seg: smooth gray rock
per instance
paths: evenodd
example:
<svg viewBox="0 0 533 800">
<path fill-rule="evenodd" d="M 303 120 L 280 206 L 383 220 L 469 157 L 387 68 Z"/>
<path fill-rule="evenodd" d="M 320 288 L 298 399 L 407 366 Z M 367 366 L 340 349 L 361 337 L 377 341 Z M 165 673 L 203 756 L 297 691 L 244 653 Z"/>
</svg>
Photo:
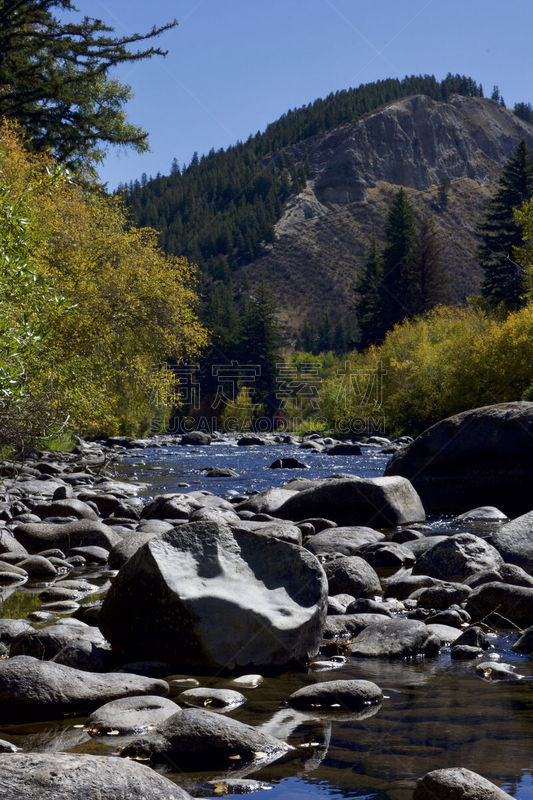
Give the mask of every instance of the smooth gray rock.
<svg viewBox="0 0 533 800">
<path fill-rule="evenodd" d="M 19 635 L 33 632 L 34 628 L 27 622 L 21 619 L 16 619 L 2 618 L 0 621 L 0 645 L 10 645 Z"/>
<path fill-rule="evenodd" d="M 497 569 L 485 570 L 472 576 L 465 581 L 472 589 L 484 583 L 495 582 L 501 582 L 515 585 L 533 587 L 533 576 L 529 574 L 519 566 L 514 564 L 504 564 Z"/>
<path fill-rule="evenodd" d="M 513 644 L 512 649 L 518 652 L 529 654 L 533 654 L 533 625 L 524 630 L 518 640 Z"/>
<path fill-rule="evenodd" d="M 359 555 L 375 568 L 386 567 L 390 568 L 407 567 L 414 565 L 416 559 L 412 551 L 401 544 L 388 541 L 369 543 L 363 544 L 359 550 Z"/>
<path fill-rule="evenodd" d="M 34 555 L 20 561 L 18 565 L 26 571 L 30 577 L 34 578 L 49 579 L 53 578 L 57 576 L 57 568 L 45 557 L 37 555 Z"/>
<path fill-rule="evenodd" d="M 113 532 L 112 528 L 98 521 L 84 520 L 79 520 L 63 524 L 45 523 L 34 523 L 18 525 L 14 530 L 14 537 L 26 548 L 29 553 L 37 553 L 48 548 L 59 548 L 65 552 L 74 547 L 89 545 L 96 545 L 110 550 L 120 539 L 119 535 Z"/>
<path fill-rule="evenodd" d="M 358 613 L 354 614 L 336 615 L 327 617 L 323 633 L 324 639 L 341 641 L 344 639 L 353 638 L 368 626 L 388 618 L 381 614 L 371 613 Z"/>
<path fill-rule="evenodd" d="M 419 607 L 440 610 L 446 610 L 450 605 L 461 603 L 471 595 L 472 591 L 469 587 L 463 584 L 455 582 L 441 583 L 415 591 L 409 598 L 416 599 Z"/>
<path fill-rule="evenodd" d="M 410 479 L 428 511 L 444 511 L 465 512 L 476 506 L 495 505 L 508 515 L 525 513 L 531 509 L 530 489 L 533 477 L 533 402 L 517 401 L 487 406 L 462 412 L 437 423 L 417 437 L 414 442 L 393 455 L 384 472 L 387 476 L 400 475 Z"/>
<path fill-rule="evenodd" d="M 485 570 L 500 568 L 503 564 L 503 559 L 496 549 L 479 537 L 468 533 L 459 533 L 437 543 L 419 556 L 413 572 L 432 576 L 445 581 L 461 582 Z"/>
<path fill-rule="evenodd" d="M 37 659 L 51 661 L 81 670 L 92 672 L 104 672 L 114 668 L 114 660 L 108 644 L 97 627 L 84 626 L 80 627 L 75 625 L 54 625 L 23 632 L 13 639 L 10 649 L 10 656 L 31 656 Z"/>
<path fill-rule="evenodd" d="M 357 556 L 347 556 L 335 559 L 326 563 L 323 567 L 327 577 L 330 594 L 346 593 L 353 595 L 355 599 L 360 598 L 373 597 L 382 593 L 381 586 L 377 573 L 364 559 Z"/>
<path fill-rule="evenodd" d="M 95 674 L 48 661 L 41 661 L 29 656 L 17 656 L 0 662 L 0 721 L 52 719 L 65 715 L 74 715 L 92 711 L 107 702 L 122 697 L 144 694 L 168 695 L 168 684 L 164 681 L 151 679 L 132 674 L 120 673 Z"/>
<path fill-rule="evenodd" d="M 282 488 L 274 488 L 266 491 L 256 493 L 236 506 L 236 511 L 251 511 L 255 513 L 266 513 L 276 515 L 277 511 L 285 502 L 297 493 L 293 490 Z"/>
<path fill-rule="evenodd" d="M 375 683 L 365 680 L 335 680 L 326 682 L 317 683 L 306 686 L 292 693 L 289 697 L 288 701 L 290 705 L 297 709 L 307 710 L 330 711 L 334 709 L 339 712 L 346 711 L 358 711 L 368 706 L 380 703 L 383 699 L 383 692 Z"/>
<path fill-rule="evenodd" d="M 173 782 L 151 770 L 147 766 L 131 761 L 124 761 L 103 756 L 57 753 L 12 753 L 0 755 L 0 783 L 3 799 L 8 800 L 22 800 L 33 798 L 40 800 L 87 800 L 91 798 L 104 800 L 190 800 L 190 795 Z"/>
<path fill-rule="evenodd" d="M 49 517 L 75 517 L 79 519 L 97 520 L 98 516 L 92 508 L 84 502 L 76 498 L 70 498 L 68 499 L 54 500 L 53 502 L 40 505 L 34 508 L 34 513 L 42 519 Z"/>
<path fill-rule="evenodd" d="M 465 512 L 457 517 L 455 521 L 464 522 L 485 522 L 498 523 L 505 522 L 508 518 L 504 513 L 494 506 L 481 506 Z"/>
<path fill-rule="evenodd" d="M 109 555 L 108 564 L 111 569 L 118 569 L 141 547 L 153 538 L 159 534 L 156 532 L 133 532 L 130 534 L 124 535 L 121 539 L 112 549 Z"/>
<path fill-rule="evenodd" d="M 305 544 L 306 548 L 315 554 L 322 553 L 340 553 L 344 555 L 356 555 L 359 549 L 363 544 L 380 541 L 384 538 L 384 534 L 367 527 L 357 526 L 351 527 L 341 527 L 327 528 L 321 532 L 309 537 Z"/>
<path fill-rule="evenodd" d="M 533 617 L 533 588 L 511 585 L 499 582 L 492 582 L 480 586 L 473 590 L 467 600 L 466 609 L 471 616 L 473 621 L 484 621 L 502 628 L 508 628 L 516 625 L 520 628 L 525 628 L 529 626 Z"/>
<path fill-rule="evenodd" d="M 436 579 L 426 575 L 413 575 L 410 570 L 401 570 L 389 578 L 383 579 L 382 582 L 384 589 L 384 596 L 388 598 L 392 597 L 401 600 L 408 598 L 412 593 L 422 588 L 435 585 Z"/>
<path fill-rule="evenodd" d="M 230 468 L 218 467 L 211 467 L 204 470 L 205 477 L 210 478 L 234 478 L 239 477 L 239 473 L 234 470 Z"/>
<path fill-rule="evenodd" d="M 233 757 L 239 756 L 238 763 L 240 767 L 257 761 L 261 766 L 281 756 L 288 748 L 278 739 L 253 727 L 215 713 L 198 709 L 184 709 L 157 726 L 155 731 L 128 744 L 119 755 L 129 758 L 148 757 L 153 765 L 172 765 L 172 769 L 187 772 L 199 769 L 203 771 L 226 770 L 236 765 Z"/>
<path fill-rule="evenodd" d="M 86 722 L 86 730 L 93 736 L 117 735 L 121 736 L 144 733 L 177 712 L 181 708 L 175 702 L 165 697 L 145 695 L 144 696 L 126 697 L 106 703 L 91 713 Z"/>
<path fill-rule="evenodd" d="M 240 692 L 230 689 L 194 687 L 186 689 L 177 696 L 176 701 L 184 706 L 205 708 L 206 707 L 213 711 L 226 712 L 233 710 L 246 702 L 246 697 Z"/>
<path fill-rule="evenodd" d="M 279 665 L 314 655 L 318 649 L 327 605 L 327 584 L 321 565 L 307 550 L 277 539 L 212 523 L 198 522 L 180 526 L 149 541 L 123 565 L 106 596 L 99 618 L 99 625 L 114 648 L 131 660 L 154 659 L 167 661 L 186 671 L 228 668 L 232 665 Z"/>
<path fill-rule="evenodd" d="M 440 640 L 422 622 L 406 619 L 388 619 L 384 617 L 380 621 L 366 627 L 359 633 L 350 647 L 350 651 L 354 656 L 362 657 L 401 658 L 421 655 L 432 656 L 438 653 L 440 646 Z"/>
<path fill-rule="evenodd" d="M 511 796 L 492 783 L 476 773 L 461 767 L 434 770 L 428 773 L 418 780 L 413 795 L 413 800 L 514 800 Z"/>
<path fill-rule="evenodd" d="M 489 646 L 489 639 L 483 629 L 478 626 L 472 626 L 464 630 L 460 637 L 453 643 L 457 646 L 463 645 L 478 648 L 485 651 Z"/>
<path fill-rule="evenodd" d="M 192 432 L 184 434 L 181 438 L 180 444 L 183 445 L 202 446 L 211 445 L 212 437 L 208 434 L 204 432 L 200 431 L 192 431 Z"/>
<path fill-rule="evenodd" d="M 506 563 L 517 565 L 533 576 L 533 511 L 530 511 L 504 525 L 487 539 L 498 551 Z"/>
<path fill-rule="evenodd" d="M 350 526 L 357 525 L 388 528 L 412 522 L 425 520 L 425 513 L 419 497 L 408 480 L 400 477 L 382 477 L 380 478 L 334 478 L 316 482 L 311 488 L 304 489 L 286 501 L 277 511 L 277 515 L 286 519 L 297 520 L 313 516 L 329 517 L 340 525 Z"/>
<path fill-rule="evenodd" d="M 291 457 L 286 457 L 277 459 L 269 465 L 269 468 L 274 469 L 309 469 L 308 465 L 302 462 L 295 458 Z"/>
</svg>

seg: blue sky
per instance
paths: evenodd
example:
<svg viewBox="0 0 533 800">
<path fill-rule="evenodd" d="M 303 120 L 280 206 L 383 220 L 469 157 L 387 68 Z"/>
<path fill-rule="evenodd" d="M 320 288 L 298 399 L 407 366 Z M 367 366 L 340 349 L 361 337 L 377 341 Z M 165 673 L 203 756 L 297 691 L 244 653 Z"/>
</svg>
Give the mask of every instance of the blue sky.
<svg viewBox="0 0 533 800">
<path fill-rule="evenodd" d="M 519 101 L 533 102 L 532 0 L 454 0 L 151 0 L 74 0 L 82 14 L 97 17 L 114 27 L 118 35 L 144 31 L 177 17 L 180 26 L 161 37 L 158 44 L 169 51 L 168 56 L 118 68 L 112 76 L 132 86 L 135 97 L 128 105 L 129 119 L 149 131 L 151 152 L 143 155 L 112 149 L 101 166 L 100 177 L 111 188 L 145 174 L 168 173 L 174 156 L 181 165 L 189 162 L 194 151 L 203 153 L 228 146 L 263 128 L 290 108 L 301 106 L 330 92 L 387 77 L 402 77 L 407 74 L 433 73 L 440 79 L 449 71 L 467 74 L 482 84 L 487 95 L 497 83 L 508 107 Z"/>
</svg>

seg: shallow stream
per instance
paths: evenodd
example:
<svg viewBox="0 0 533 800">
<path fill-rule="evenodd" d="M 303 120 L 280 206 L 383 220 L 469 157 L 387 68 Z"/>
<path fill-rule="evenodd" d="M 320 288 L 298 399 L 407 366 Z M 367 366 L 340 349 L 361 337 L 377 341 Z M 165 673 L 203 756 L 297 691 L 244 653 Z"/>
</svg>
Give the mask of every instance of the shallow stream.
<svg viewBox="0 0 533 800">
<path fill-rule="evenodd" d="M 234 778 L 258 781 L 257 794 L 276 800 L 343 798 L 367 798 L 371 800 L 410 800 L 416 779 L 434 768 L 464 766 L 493 781 L 519 800 L 533 800 L 533 661 L 510 650 L 516 633 L 492 634 L 492 645 L 485 658 L 513 664 L 522 681 L 492 682 L 476 675 L 474 662 L 454 662 L 447 651 L 433 659 L 398 662 L 350 657 L 346 664 L 332 671 L 314 672 L 305 670 L 268 677 L 260 687 L 242 690 L 248 701 L 230 715 L 301 747 L 283 759 L 245 776 L 236 767 Z M 120 477 L 146 482 L 145 494 L 203 489 L 228 497 L 281 485 L 295 477 L 317 478 L 337 473 L 352 473 L 373 478 L 381 474 L 388 457 L 369 447 L 363 456 L 328 456 L 290 446 L 240 447 L 227 443 L 201 447 L 164 447 L 133 451 L 119 466 Z M 363 678 L 376 682 L 387 699 L 365 716 L 333 714 L 328 718 L 296 712 L 285 704 L 290 693 L 311 682 L 343 678 Z M 54 722 L 0 727 L 0 736 L 25 749 L 110 754 L 121 744 L 115 737 L 92 739 L 83 729 L 85 719 L 71 719 Z M 196 796 L 234 796 L 220 774 L 168 774 Z M 29 584 L 4 601 L 2 616 L 24 616 L 35 607 L 33 590 Z M 294 456 L 310 465 L 307 470 L 272 470 L 267 466 L 280 456 Z M 212 466 L 231 467 L 239 473 L 240 478 L 208 479 L 201 470 Z M 228 686 L 228 678 L 196 676 L 202 686 Z M 429 520 L 435 531 L 459 531 L 449 519 Z M 106 586 L 106 573 L 91 576 L 91 582 Z"/>
</svg>

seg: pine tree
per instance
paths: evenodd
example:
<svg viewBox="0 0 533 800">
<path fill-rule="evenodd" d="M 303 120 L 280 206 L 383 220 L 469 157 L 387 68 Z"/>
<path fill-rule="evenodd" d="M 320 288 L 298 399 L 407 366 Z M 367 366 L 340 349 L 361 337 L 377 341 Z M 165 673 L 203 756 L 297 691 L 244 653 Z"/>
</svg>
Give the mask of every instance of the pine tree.
<svg viewBox="0 0 533 800">
<path fill-rule="evenodd" d="M 416 233 L 413 210 L 406 193 L 404 189 L 400 189 L 394 196 L 385 227 L 385 245 L 382 256 L 383 268 L 383 279 L 381 285 L 381 293 L 385 330 L 392 328 L 395 324 L 417 312 L 420 306 L 420 283 L 413 257 L 416 239 Z"/>
<path fill-rule="evenodd" d="M 16 121 L 28 135 L 28 144 L 34 150 L 52 149 L 58 159 L 72 164 L 100 156 L 99 146 L 108 144 L 129 145 L 140 151 L 148 149 L 146 132 L 126 121 L 123 107 L 132 94 L 129 87 L 108 76 L 109 70 L 120 63 L 141 60 L 166 53 L 155 47 L 130 52 L 129 46 L 155 37 L 178 24 L 174 21 L 144 34 L 116 37 L 112 36 L 113 30 L 97 19 L 86 17 L 80 22 L 62 22 L 52 14 L 55 8 L 61 13 L 76 10 L 71 0 L 1 0 L 0 9 L 0 116 Z"/>
<path fill-rule="evenodd" d="M 384 326 L 382 295 L 383 270 L 380 254 L 378 250 L 375 234 L 373 234 L 370 248 L 366 263 L 357 278 L 354 288 L 356 295 L 355 306 L 357 322 L 359 327 L 359 338 L 358 345 L 360 349 L 366 349 L 369 345 L 382 339 L 385 331 Z"/>
<path fill-rule="evenodd" d="M 276 394 L 276 388 L 277 366 L 280 359 L 279 353 L 281 342 L 281 336 L 274 299 L 265 284 L 261 283 L 255 290 L 247 305 L 242 309 L 238 348 L 239 359 L 241 366 L 257 366 L 261 369 L 254 383 L 254 402 L 264 405 L 266 413 L 272 413 L 277 409 Z"/>
<path fill-rule="evenodd" d="M 486 216 L 480 227 L 481 244 L 478 250 L 478 259 L 485 273 L 482 289 L 482 295 L 491 306 L 495 307 L 500 305 L 509 310 L 517 309 L 523 305 L 524 268 L 514 258 L 514 249 L 522 244 L 522 227 L 515 221 L 513 210 L 519 207 L 533 195 L 533 164 L 529 150 L 525 140 L 521 140 L 513 155 L 504 167 L 497 191 L 489 202 Z"/>
<path fill-rule="evenodd" d="M 442 249 L 441 231 L 436 225 L 433 218 L 427 214 L 422 217 L 418 226 L 417 239 L 413 255 L 415 268 L 420 286 L 420 305 L 415 313 L 421 313 L 432 308 L 439 303 L 445 303 L 450 301 L 450 294 L 449 277 L 442 263 L 441 255 Z"/>
</svg>

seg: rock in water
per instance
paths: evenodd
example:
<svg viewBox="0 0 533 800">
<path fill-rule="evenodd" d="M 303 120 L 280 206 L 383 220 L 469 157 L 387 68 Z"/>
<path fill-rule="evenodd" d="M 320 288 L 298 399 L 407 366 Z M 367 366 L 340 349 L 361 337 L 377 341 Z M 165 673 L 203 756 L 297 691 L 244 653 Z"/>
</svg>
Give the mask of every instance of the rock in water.
<svg viewBox="0 0 533 800">
<path fill-rule="evenodd" d="M 514 800 L 511 796 L 489 781 L 476 773 L 464 768 L 448 768 L 431 771 L 418 780 L 413 796 L 413 800 Z"/>
<path fill-rule="evenodd" d="M 111 673 L 99 674 L 83 671 L 49 661 L 41 661 L 29 656 L 17 656 L 0 662 L 0 721 L 5 722 L 24 719 L 53 719 L 63 715 L 73 715 L 91 711 L 114 699 L 137 695 L 168 695 L 169 688 L 167 682 L 125 673 Z"/>
<path fill-rule="evenodd" d="M 104 800 L 190 800 L 190 795 L 174 783 L 143 765 L 130 761 L 123 761 L 103 756 L 57 753 L 10 753 L 0 755 L 0 781 L 2 796 L 6 800 L 22 800 L 26 798 L 38 798 L 42 800 L 86 800 L 90 798 Z"/>
<path fill-rule="evenodd" d="M 281 756 L 289 748 L 282 741 L 251 726 L 230 718 L 225 718 L 213 712 L 197 709 L 185 709 L 175 714 L 162 723 L 151 733 L 134 740 L 120 752 L 121 757 L 147 759 L 154 765 L 171 765 L 173 771 L 209 770 L 228 769 L 237 766 L 241 767 L 254 762 L 265 764 Z"/>
<path fill-rule="evenodd" d="M 496 505 L 507 515 L 522 514 L 531 510 L 530 488 L 533 476 L 533 402 L 517 401 L 488 406 L 463 412 L 441 421 L 422 433 L 417 439 L 392 457 L 385 471 L 387 476 L 400 475 L 410 479 L 428 511 L 467 511 L 475 506 Z"/>
<path fill-rule="evenodd" d="M 338 525 L 355 526 L 394 527 L 405 524 L 425 520 L 425 513 L 420 499 L 409 481 L 399 477 L 361 478 L 337 478 L 315 481 L 315 485 L 298 492 L 286 501 L 277 511 L 277 516 L 291 520 L 301 520 L 307 517 L 322 516 L 334 520 Z"/>
<path fill-rule="evenodd" d="M 198 522 L 182 525 L 147 542 L 121 568 L 105 599 L 99 619 L 101 629 L 114 648 L 133 660 L 154 659 L 166 661 L 184 670 L 202 672 L 247 665 L 264 666 L 285 664 L 314 655 L 318 649 L 327 608 L 327 584 L 324 572 L 317 559 L 305 549 L 281 540 L 211 522 Z"/>
</svg>

